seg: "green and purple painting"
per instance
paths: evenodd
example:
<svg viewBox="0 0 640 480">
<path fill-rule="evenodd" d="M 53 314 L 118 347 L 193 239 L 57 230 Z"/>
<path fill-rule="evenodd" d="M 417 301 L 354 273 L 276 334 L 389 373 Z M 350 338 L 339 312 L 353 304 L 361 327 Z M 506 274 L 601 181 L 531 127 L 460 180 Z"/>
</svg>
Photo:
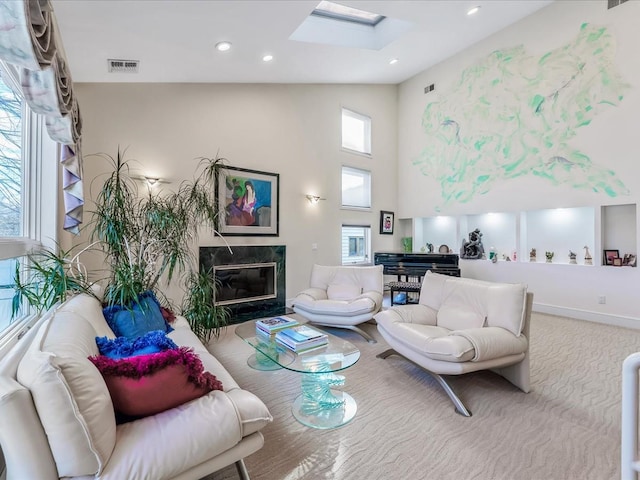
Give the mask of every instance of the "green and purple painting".
<svg viewBox="0 0 640 480">
<path fill-rule="evenodd" d="M 442 206 L 458 202 L 463 203 L 489 191 L 496 182 L 533 174 L 553 184 L 588 190 L 614 197 L 630 193 L 612 169 L 593 161 L 587 152 L 582 151 L 570 143 L 579 129 L 587 128 L 594 117 L 604 110 L 616 107 L 623 99 L 623 93 L 628 87 L 615 67 L 615 41 L 604 27 L 583 24 L 577 36 L 572 42 L 538 57 L 528 54 L 522 46 L 496 51 L 479 63 L 463 71 L 457 83 L 440 100 L 427 104 L 422 119 L 427 144 L 413 163 L 423 174 L 436 180 L 441 188 Z"/>
</svg>

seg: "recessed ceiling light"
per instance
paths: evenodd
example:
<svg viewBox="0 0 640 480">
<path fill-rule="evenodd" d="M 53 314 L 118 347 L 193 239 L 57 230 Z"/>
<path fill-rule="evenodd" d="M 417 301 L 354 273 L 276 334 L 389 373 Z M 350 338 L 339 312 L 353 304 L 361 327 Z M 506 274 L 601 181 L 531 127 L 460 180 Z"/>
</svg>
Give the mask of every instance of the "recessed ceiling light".
<svg viewBox="0 0 640 480">
<path fill-rule="evenodd" d="M 397 58 L 394 58 L 390 60 L 389 63 L 391 65 L 395 64 L 399 61 L 398 60 Z"/>
<path fill-rule="evenodd" d="M 467 11 L 467 15 L 470 16 L 475 14 L 479 11 L 481 7 L 479 6 L 474 6 Z"/>
<path fill-rule="evenodd" d="M 226 51 L 230 49 L 232 44 L 230 42 L 226 41 L 223 41 L 216 44 L 215 47 L 218 51 Z"/>
<path fill-rule="evenodd" d="M 269 54 L 265 55 L 264 55 L 262 59 L 265 62 L 269 62 L 273 60 L 273 56 Z"/>
</svg>

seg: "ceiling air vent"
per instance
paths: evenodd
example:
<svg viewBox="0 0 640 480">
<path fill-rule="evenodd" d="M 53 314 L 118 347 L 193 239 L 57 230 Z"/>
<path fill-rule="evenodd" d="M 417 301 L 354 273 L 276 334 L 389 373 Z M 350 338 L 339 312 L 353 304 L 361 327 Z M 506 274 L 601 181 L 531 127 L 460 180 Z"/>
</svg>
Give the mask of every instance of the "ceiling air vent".
<svg viewBox="0 0 640 480">
<path fill-rule="evenodd" d="M 121 73 L 138 73 L 139 65 L 140 62 L 137 60 L 128 60 L 112 59 L 108 59 L 108 72 Z"/>
</svg>

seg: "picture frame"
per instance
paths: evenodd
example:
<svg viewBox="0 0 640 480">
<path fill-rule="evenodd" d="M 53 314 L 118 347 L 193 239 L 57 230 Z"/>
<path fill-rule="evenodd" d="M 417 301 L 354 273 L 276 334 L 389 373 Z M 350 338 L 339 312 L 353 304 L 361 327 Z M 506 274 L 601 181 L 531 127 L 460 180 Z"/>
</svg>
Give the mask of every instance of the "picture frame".
<svg viewBox="0 0 640 480">
<path fill-rule="evenodd" d="M 616 250 L 611 249 L 607 250 L 603 250 L 603 264 L 605 265 L 609 265 L 613 266 L 614 264 L 614 259 L 619 258 L 619 250 Z"/>
<path fill-rule="evenodd" d="M 390 234 L 390 235 L 394 233 L 394 212 L 388 211 L 380 211 L 380 234 Z"/>
<path fill-rule="evenodd" d="M 629 254 L 628 259 L 627 265 L 632 267 L 636 267 L 637 258 L 635 254 Z"/>
<path fill-rule="evenodd" d="M 279 236 L 279 174 L 234 167 L 220 167 L 216 173 L 216 198 L 219 206 L 218 227 L 218 232 L 223 235 L 236 236 Z"/>
</svg>

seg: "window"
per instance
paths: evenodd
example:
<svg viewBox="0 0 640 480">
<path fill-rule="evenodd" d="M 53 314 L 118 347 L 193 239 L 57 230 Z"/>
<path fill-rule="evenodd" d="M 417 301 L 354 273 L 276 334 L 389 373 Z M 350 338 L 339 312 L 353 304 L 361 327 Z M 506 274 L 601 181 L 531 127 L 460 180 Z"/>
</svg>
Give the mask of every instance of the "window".
<svg viewBox="0 0 640 480">
<path fill-rule="evenodd" d="M 49 246 L 55 245 L 56 233 L 55 221 L 56 211 L 57 158 L 56 145 L 44 132 L 44 121 L 42 117 L 31 112 L 19 91 L 16 72 L 0 61 L 0 343 L 19 330 L 31 316 L 26 311 L 21 318 L 11 320 L 11 309 L 13 294 L 13 277 L 16 267 L 23 259 L 25 254 L 41 245 L 40 239 L 48 239 Z M 46 178 L 52 180 L 47 183 L 41 181 Z"/>
<path fill-rule="evenodd" d="M 371 119 L 370 117 L 342 108 L 342 148 L 351 151 L 367 155 L 371 155 Z"/>
<path fill-rule="evenodd" d="M 371 208 L 371 175 L 369 171 L 343 166 L 342 169 L 342 207 L 351 208 Z"/>
<path fill-rule="evenodd" d="M 370 240 L 371 234 L 371 230 L 370 226 L 351 225 L 342 225 L 342 265 L 369 264 L 371 256 L 370 254 L 371 244 Z"/>
<path fill-rule="evenodd" d="M 6 81 L 6 74 L 0 69 L 0 237 L 21 237 L 23 229 L 22 208 L 23 177 L 22 158 L 22 133 L 23 101 L 9 86 Z"/>
</svg>

